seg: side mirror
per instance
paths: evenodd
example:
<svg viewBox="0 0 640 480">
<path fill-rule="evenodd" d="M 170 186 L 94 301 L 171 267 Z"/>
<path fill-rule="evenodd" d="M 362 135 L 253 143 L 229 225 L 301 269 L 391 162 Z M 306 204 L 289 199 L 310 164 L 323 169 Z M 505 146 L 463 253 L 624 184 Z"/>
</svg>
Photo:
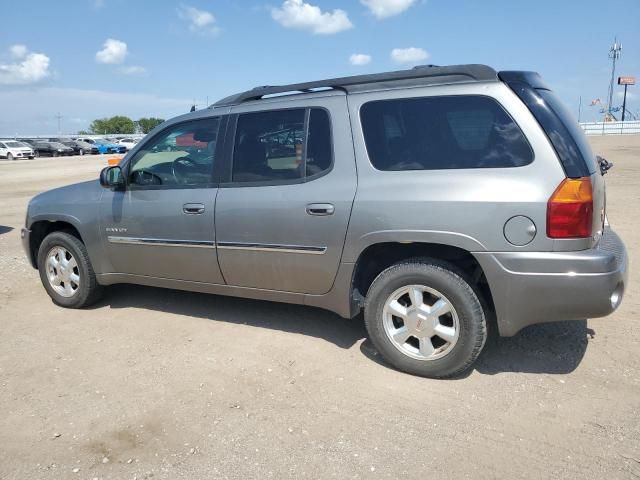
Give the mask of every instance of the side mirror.
<svg viewBox="0 0 640 480">
<path fill-rule="evenodd" d="M 109 166 L 101 170 L 99 180 L 102 187 L 116 190 L 120 190 L 124 189 L 125 185 L 124 176 L 122 170 L 120 166 Z"/>
</svg>

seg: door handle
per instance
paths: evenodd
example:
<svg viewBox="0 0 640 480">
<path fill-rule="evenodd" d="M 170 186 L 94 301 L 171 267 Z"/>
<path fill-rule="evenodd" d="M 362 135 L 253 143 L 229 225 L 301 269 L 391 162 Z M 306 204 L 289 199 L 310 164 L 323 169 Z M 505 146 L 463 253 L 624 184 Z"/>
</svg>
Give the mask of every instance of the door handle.
<svg viewBox="0 0 640 480">
<path fill-rule="evenodd" d="M 334 205 L 327 203 L 315 203 L 311 204 L 307 204 L 306 211 L 309 215 L 319 216 L 326 215 L 331 215 L 334 213 L 335 209 Z"/>
<path fill-rule="evenodd" d="M 183 213 L 188 214 L 202 214 L 205 212 L 205 208 L 204 204 L 198 203 L 188 203 L 183 205 Z"/>
</svg>

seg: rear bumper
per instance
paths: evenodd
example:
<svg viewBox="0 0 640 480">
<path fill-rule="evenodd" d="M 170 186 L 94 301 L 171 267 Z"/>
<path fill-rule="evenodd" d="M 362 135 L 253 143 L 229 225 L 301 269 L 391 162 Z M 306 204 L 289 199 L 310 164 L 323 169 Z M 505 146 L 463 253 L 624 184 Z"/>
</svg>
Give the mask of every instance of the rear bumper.
<svg viewBox="0 0 640 480">
<path fill-rule="evenodd" d="M 622 301 L 628 276 L 628 259 L 625 247 L 619 236 L 607 227 L 597 247 L 589 250 L 573 252 L 524 252 L 478 253 L 474 254 L 485 272 L 493 298 L 500 334 L 504 336 L 511 336 L 528 325 L 553 321 L 572 320 L 600 317 L 608 315 L 618 308 Z"/>
</svg>

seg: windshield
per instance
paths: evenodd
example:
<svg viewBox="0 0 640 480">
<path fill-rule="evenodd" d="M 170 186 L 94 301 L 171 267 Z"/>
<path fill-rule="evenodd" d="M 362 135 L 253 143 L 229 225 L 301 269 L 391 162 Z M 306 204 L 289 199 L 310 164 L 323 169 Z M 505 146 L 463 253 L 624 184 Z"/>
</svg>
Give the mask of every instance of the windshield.
<svg viewBox="0 0 640 480">
<path fill-rule="evenodd" d="M 94 139 L 94 143 L 99 145 L 103 145 L 109 143 L 109 142 L 104 139 L 98 138 L 96 139 Z"/>
<path fill-rule="evenodd" d="M 63 143 L 55 142 L 50 142 L 50 144 L 56 148 L 65 148 L 65 145 L 61 144 Z"/>
<path fill-rule="evenodd" d="M 21 148 L 26 147 L 25 145 L 15 141 L 7 141 L 9 142 L 4 142 L 7 147 L 14 148 Z"/>
</svg>

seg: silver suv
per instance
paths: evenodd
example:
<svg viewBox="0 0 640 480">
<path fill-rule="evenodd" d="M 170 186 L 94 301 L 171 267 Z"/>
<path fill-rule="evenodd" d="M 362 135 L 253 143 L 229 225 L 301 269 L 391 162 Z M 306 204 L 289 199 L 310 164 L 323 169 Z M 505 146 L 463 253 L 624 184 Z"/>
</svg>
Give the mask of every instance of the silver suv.
<svg viewBox="0 0 640 480">
<path fill-rule="evenodd" d="M 26 253 L 55 304 L 76 309 L 96 301 L 107 284 L 130 283 L 317 306 L 351 319 L 362 311 L 373 344 L 390 364 L 401 370 L 429 377 L 454 377 L 472 365 L 485 344 L 488 320 L 495 318 L 499 334 L 509 336 L 534 323 L 608 315 L 621 304 L 627 276 L 625 245 L 606 223 L 604 174 L 610 165 L 592 153 L 578 125 L 537 74 L 529 72 L 499 72 L 481 64 L 443 67 L 426 66 L 404 71 L 331 79 L 292 85 L 260 87 L 223 99 L 211 107 L 164 122 L 129 152 L 119 166 L 105 167 L 99 179 L 42 193 L 30 202 L 22 235 Z"/>
</svg>

